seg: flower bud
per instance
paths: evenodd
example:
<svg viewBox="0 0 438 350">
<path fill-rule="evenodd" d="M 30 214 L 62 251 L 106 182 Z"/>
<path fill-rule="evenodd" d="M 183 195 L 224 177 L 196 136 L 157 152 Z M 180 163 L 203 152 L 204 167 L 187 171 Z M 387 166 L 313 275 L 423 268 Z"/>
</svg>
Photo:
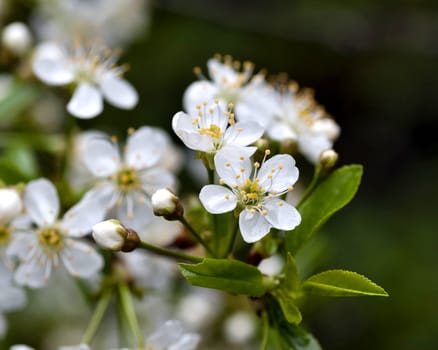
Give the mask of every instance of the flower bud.
<svg viewBox="0 0 438 350">
<path fill-rule="evenodd" d="M 153 211 L 156 216 L 162 216 L 168 220 L 176 220 L 180 219 L 183 215 L 183 208 L 178 197 L 174 193 L 169 190 L 164 188 L 158 190 L 153 194 L 151 199 Z"/>
<path fill-rule="evenodd" d="M 0 223 L 7 224 L 20 214 L 23 209 L 22 201 L 17 191 L 13 189 L 7 188 L 2 188 L 0 191 Z"/>
<path fill-rule="evenodd" d="M 13 53 L 19 56 L 24 54 L 30 47 L 32 42 L 32 36 L 27 26 L 20 22 L 14 22 L 4 27 L 2 34 L 2 45 Z"/>
<path fill-rule="evenodd" d="M 325 150 L 321 153 L 319 158 L 319 162 L 322 168 L 327 170 L 333 168 L 336 163 L 338 159 L 338 153 L 336 152 L 332 149 L 328 149 L 326 150 Z"/>
<path fill-rule="evenodd" d="M 93 230 L 92 234 L 95 241 L 103 248 L 115 251 L 121 251 L 128 252 L 133 250 L 137 247 L 140 240 L 137 233 L 134 230 L 125 228 L 118 220 L 110 219 L 99 223 L 93 226 Z"/>
</svg>

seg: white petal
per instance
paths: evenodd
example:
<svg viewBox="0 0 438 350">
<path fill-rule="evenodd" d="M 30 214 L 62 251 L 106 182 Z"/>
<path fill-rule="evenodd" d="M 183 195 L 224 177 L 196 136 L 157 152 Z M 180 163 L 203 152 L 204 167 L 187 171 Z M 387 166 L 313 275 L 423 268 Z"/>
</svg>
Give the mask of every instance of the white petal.
<svg viewBox="0 0 438 350">
<path fill-rule="evenodd" d="M 16 190 L 9 188 L 0 188 L 0 224 L 6 225 L 12 221 L 16 217 L 20 214 L 23 208 L 22 202 L 20 196 Z"/>
<path fill-rule="evenodd" d="M 250 176 L 252 169 L 252 165 L 249 157 L 255 152 L 255 148 L 232 146 L 226 146 L 217 152 L 214 158 L 216 171 L 221 179 L 228 185 L 232 187 L 244 183 L 246 179 Z"/>
<path fill-rule="evenodd" d="M 100 177 L 106 177 L 115 174 L 119 167 L 120 163 L 120 157 L 118 147 L 116 144 L 106 139 L 91 139 L 87 144 L 87 150 L 85 151 L 84 158 L 85 163 L 88 168 L 95 176 Z"/>
<path fill-rule="evenodd" d="M 173 174 L 165 169 L 161 168 L 151 168 L 153 169 L 146 170 L 141 172 L 142 186 L 146 193 L 150 195 L 150 196 L 159 189 L 164 188 L 173 188 L 175 184 L 175 178 Z"/>
<path fill-rule="evenodd" d="M 33 70 L 36 76 L 41 80 L 51 85 L 62 85 L 70 83 L 74 80 L 74 73 L 69 59 L 60 46 L 50 42 L 51 43 L 44 43 L 38 46 L 33 61 Z"/>
<path fill-rule="evenodd" d="M 15 233 L 6 251 L 7 257 L 15 257 L 21 260 L 25 260 L 30 251 L 36 246 L 38 245 L 37 238 L 35 234 L 21 233 Z"/>
<path fill-rule="evenodd" d="M 15 345 L 9 348 L 11 349 L 8 350 L 34 350 L 34 348 L 32 348 L 26 345 L 24 345 L 18 344 L 20 345 Z"/>
<path fill-rule="evenodd" d="M 278 104 L 273 91 L 262 84 L 262 86 L 258 86 L 255 84 L 250 83 L 241 90 L 239 96 L 239 100 L 235 107 L 235 113 L 237 121 L 250 121 L 257 122 L 265 128 L 270 124 L 275 114 L 278 114 Z"/>
<path fill-rule="evenodd" d="M 61 258 L 68 272 L 75 277 L 89 277 L 99 271 L 103 265 L 103 260 L 100 254 L 97 253 L 96 250 L 86 243 L 70 239 L 66 239 L 64 248 L 61 254 Z"/>
<path fill-rule="evenodd" d="M 312 125 L 311 128 L 311 133 L 325 136 L 331 140 L 335 139 L 339 136 L 340 132 L 340 128 L 333 119 L 329 118 L 324 118 L 316 120 Z"/>
<path fill-rule="evenodd" d="M 117 213 L 116 218 L 122 222 L 126 227 L 131 228 L 135 230 L 141 231 L 147 229 L 147 225 L 151 222 L 153 217 L 154 217 L 150 202 L 150 201 L 144 194 L 139 192 L 140 193 L 132 193 L 124 196 L 121 202 L 117 208 Z"/>
<path fill-rule="evenodd" d="M 275 199 L 268 200 L 263 203 L 263 209 L 267 210 L 266 220 L 271 223 L 273 227 L 282 230 L 291 230 L 301 223 L 301 216 L 299 212 L 291 205 L 280 199 L 274 198 Z"/>
<path fill-rule="evenodd" d="M 170 320 L 165 322 L 159 329 L 147 338 L 146 342 L 146 346 L 155 349 L 155 348 L 160 349 L 168 349 L 168 347 L 172 345 L 180 339 L 183 335 L 184 331 L 179 321 Z"/>
<path fill-rule="evenodd" d="M 110 73 L 104 76 L 99 82 L 100 87 L 105 98 L 109 103 L 117 107 L 124 109 L 131 109 L 135 107 L 138 102 L 138 96 L 137 92 L 134 88 L 130 83 L 114 74 Z"/>
<path fill-rule="evenodd" d="M 281 141 L 289 139 L 294 140 L 298 139 L 296 134 L 287 124 L 282 122 L 275 121 L 267 128 L 267 132 L 268 136 L 274 140 Z"/>
<path fill-rule="evenodd" d="M 333 142 L 329 140 L 326 136 L 316 136 L 309 134 L 299 136 L 298 143 L 300 151 L 308 160 L 314 164 L 318 163 L 321 152 L 327 149 L 331 149 L 333 145 Z"/>
<path fill-rule="evenodd" d="M 205 185 L 201 190 L 199 197 L 201 202 L 208 212 L 215 214 L 226 213 L 236 208 L 237 202 L 236 197 L 232 191 L 223 186 L 215 185 Z"/>
<path fill-rule="evenodd" d="M 280 154 L 268 159 L 261 167 L 257 175 L 260 180 L 259 186 L 272 193 L 285 191 L 297 181 L 299 174 L 298 168 L 295 165 L 295 161 L 292 156 L 285 154 Z M 272 175 L 272 179 L 268 177 Z"/>
<path fill-rule="evenodd" d="M 67 106 L 68 112 L 77 117 L 83 119 L 89 119 L 95 117 L 102 112 L 103 108 L 103 102 L 101 92 L 94 86 L 90 84 L 83 82 L 78 85 L 75 91 Z"/>
<path fill-rule="evenodd" d="M 34 288 L 40 288 L 46 285 L 50 276 L 52 267 L 52 261 L 47 258 L 42 251 L 40 251 L 27 261 L 20 264 L 15 272 L 14 277 L 16 283 L 20 285 L 27 286 Z"/>
<path fill-rule="evenodd" d="M 230 66 L 222 63 L 216 59 L 209 59 L 207 63 L 208 71 L 209 69 L 209 74 L 211 78 L 217 85 L 234 86 L 238 85 L 240 77 L 234 69 Z"/>
<path fill-rule="evenodd" d="M 263 127 L 259 124 L 255 122 L 238 122 L 228 128 L 224 135 L 224 139 L 227 145 L 247 146 L 253 143 L 259 139 L 263 135 L 264 131 Z"/>
<path fill-rule="evenodd" d="M 169 137 L 162 129 L 151 127 L 142 127 L 130 136 L 129 136 L 126 144 L 125 161 L 128 165 L 137 169 L 141 169 L 152 166 L 158 162 L 162 156 L 164 158 L 164 153 L 168 148 L 170 142 Z"/>
<path fill-rule="evenodd" d="M 192 350 L 196 349 L 201 339 L 199 335 L 194 333 L 187 333 L 182 336 L 176 343 L 171 345 L 167 350 Z"/>
<path fill-rule="evenodd" d="M 208 81 L 196 81 L 189 86 L 184 93 L 183 98 L 183 105 L 186 112 L 190 115 L 197 115 L 196 105 L 201 103 L 205 101 L 212 101 L 215 97 L 218 91 L 215 85 Z"/>
<path fill-rule="evenodd" d="M 183 130 L 179 130 L 177 134 L 183 142 L 188 148 L 196 151 L 207 152 L 211 152 L 215 150 L 215 146 L 214 145 L 211 137 L 207 135 L 203 135 L 196 132 L 187 132 Z"/>
<path fill-rule="evenodd" d="M 61 228 L 66 232 L 68 236 L 75 237 L 81 237 L 91 232 L 92 226 L 103 220 L 108 208 L 111 204 L 111 199 L 113 196 L 115 190 L 112 183 L 106 183 L 92 189 L 85 194 L 81 201 L 71 208 L 64 216 L 60 224 Z"/>
<path fill-rule="evenodd" d="M 245 242 L 250 243 L 256 242 L 261 239 L 267 234 L 268 234 L 272 226 L 265 218 L 262 214 L 257 211 L 252 212 L 247 209 L 244 209 L 239 216 L 239 227 L 243 238 Z"/>
<path fill-rule="evenodd" d="M 54 223 L 58 216 L 59 210 L 59 201 L 56 189 L 52 183 L 46 179 L 42 178 L 29 182 L 24 193 L 24 202 L 26 211 L 35 223 L 39 226 L 46 226 Z"/>
</svg>

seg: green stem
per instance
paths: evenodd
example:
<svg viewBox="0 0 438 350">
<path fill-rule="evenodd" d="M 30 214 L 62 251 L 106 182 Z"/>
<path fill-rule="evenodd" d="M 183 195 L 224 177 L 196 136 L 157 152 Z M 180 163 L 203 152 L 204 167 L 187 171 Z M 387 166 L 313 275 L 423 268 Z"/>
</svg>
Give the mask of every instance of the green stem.
<svg viewBox="0 0 438 350">
<path fill-rule="evenodd" d="M 103 292 L 102 296 L 100 298 L 93 314 L 90 320 L 84 335 L 80 343 L 89 344 L 94 336 L 100 324 L 107 309 L 110 300 L 112 295 L 112 288 Z"/>
<path fill-rule="evenodd" d="M 316 163 L 314 174 L 312 179 L 309 185 L 308 185 L 304 194 L 300 200 L 297 206 L 298 207 L 308 198 L 315 188 L 320 179 L 321 175 L 321 167 L 319 163 L 317 165 Z"/>
<path fill-rule="evenodd" d="M 141 241 L 139 245 L 139 247 L 144 249 L 155 253 L 162 256 L 171 257 L 179 259 L 197 263 L 202 262 L 203 258 L 186 254 L 181 252 L 168 249 L 152 245 L 148 243 Z"/>
<path fill-rule="evenodd" d="M 230 238 L 229 244 L 227 248 L 226 253 L 224 257 L 226 257 L 232 252 L 233 248 L 236 238 L 239 227 L 238 222 L 238 220 L 236 220 L 234 228 L 232 234 Z"/>
<path fill-rule="evenodd" d="M 124 348 L 133 345 L 130 341 L 129 333 L 129 327 L 126 315 L 123 309 L 120 293 L 118 293 L 117 298 L 117 307 L 116 309 L 117 313 L 118 331 L 118 344 L 120 348 Z"/>
<path fill-rule="evenodd" d="M 132 295 L 126 283 L 122 283 L 118 285 L 121 304 L 124 311 L 129 325 L 136 339 L 138 347 L 144 347 L 145 341 L 141 330 L 138 321 L 132 299 Z"/>
<path fill-rule="evenodd" d="M 184 217 L 181 217 L 179 220 L 190 232 L 195 238 L 206 250 L 211 256 L 214 256 L 214 254 L 210 248 L 202 238 L 193 228 L 187 221 Z"/>
<path fill-rule="evenodd" d="M 263 327 L 263 336 L 261 345 L 260 350 L 266 350 L 268 345 L 269 333 L 269 322 L 268 317 L 266 311 L 264 311 L 262 315 Z"/>
<path fill-rule="evenodd" d="M 214 184 L 215 182 L 215 174 L 214 169 L 207 168 L 208 176 L 208 180 L 209 184 Z"/>
</svg>

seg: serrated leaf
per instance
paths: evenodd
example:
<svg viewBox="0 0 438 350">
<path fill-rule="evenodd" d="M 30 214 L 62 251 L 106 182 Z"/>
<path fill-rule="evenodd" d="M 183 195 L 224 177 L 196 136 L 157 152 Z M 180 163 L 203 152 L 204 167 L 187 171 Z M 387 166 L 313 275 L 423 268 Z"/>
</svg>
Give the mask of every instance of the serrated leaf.
<svg viewBox="0 0 438 350">
<path fill-rule="evenodd" d="M 184 277 L 193 285 L 208 288 L 212 288 L 236 294 L 257 297 L 261 296 L 266 293 L 266 288 L 263 283 L 263 276 L 259 270 L 255 267 L 237 260 L 205 258 L 200 264 L 194 264 L 180 263 L 179 267 Z"/>
<path fill-rule="evenodd" d="M 337 169 L 318 185 L 308 198 L 298 207 L 302 220 L 300 225 L 293 230 L 286 233 L 286 247 L 289 252 L 295 255 L 304 243 L 335 213 L 351 201 L 358 189 L 362 175 L 362 165 L 348 165 Z"/>
<path fill-rule="evenodd" d="M 388 296 L 385 290 L 364 276 L 354 272 L 342 270 L 330 270 L 312 276 L 305 281 L 302 286 L 304 292 L 311 295 L 330 296 L 336 297 L 337 296 Z"/>
<path fill-rule="evenodd" d="M 291 295 L 285 290 L 277 290 L 274 294 L 283 312 L 283 314 L 287 321 L 290 323 L 298 325 L 302 320 L 302 316 L 300 311 Z"/>
</svg>

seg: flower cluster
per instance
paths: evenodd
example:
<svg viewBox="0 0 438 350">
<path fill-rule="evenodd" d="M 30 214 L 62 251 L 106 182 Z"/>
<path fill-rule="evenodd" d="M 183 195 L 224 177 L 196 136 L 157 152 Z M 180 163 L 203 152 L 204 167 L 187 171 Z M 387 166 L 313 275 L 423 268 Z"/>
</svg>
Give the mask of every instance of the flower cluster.
<svg viewBox="0 0 438 350">
<path fill-rule="evenodd" d="M 31 135 L 32 142 L 18 142 L 6 161 L 1 155 L 0 187 L 0 338 L 7 333 L 7 312 L 24 308 L 27 300 L 26 290 L 33 289 L 32 298 L 48 298 L 48 306 L 36 299 L 34 317 L 43 320 L 50 309 L 50 325 L 58 324 L 51 315 L 72 319 L 64 338 L 63 329 L 57 326 L 42 343 L 60 350 L 114 349 L 114 343 L 122 350 L 195 350 L 201 343 L 200 332 L 208 336 L 202 343 L 203 348 L 223 348 L 232 344 L 244 350 L 254 348 L 258 329 L 264 327 L 263 349 L 268 348 L 271 334 L 280 348 L 295 348 L 296 334 L 300 335 L 297 344 L 314 340 L 299 326 L 302 316 L 299 309 L 302 298 L 316 291 L 323 295 L 386 295 L 383 289 L 358 275 L 333 271 L 301 281 L 294 257 L 296 252 L 316 228 L 308 224 L 311 205 L 316 206 L 317 226 L 352 198 L 360 182 L 361 171 L 357 166 L 346 169 L 348 180 L 331 178 L 338 155 L 332 148 L 340 132 L 337 124 L 315 100 L 311 90 L 299 89 L 297 84 L 268 78 L 265 72 L 255 73 L 253 63 L 235 61 L 229 55 L 208 60 L 208 78 L 195 68 L 199 80 L 189 85 L 183 96 L 183 109 L 174 114 L 171 123 L 172 130 L 190 152 L 181 151 L 164 130 L 151 126 L 129 128 L 125 143 L 99 130 L 81 130 L 82 123 L 71 117 L 68 123 L 60 122 L 41 132 L 31 123 L 17 127 Z M 40 5 L 33 18 L 37 28 L 34 33 L 23 23 L 11 23 L 2 31 L 1 44 L 6 52 L 0 59 L 16 67 L 18 80 L 11 74 L 0 76 L 0 103 L 18 100 L 16 115 L 25 109 L 31 115 L 62 114 L 55 108 L 48 108 L 55 92 L 42 88 L 49 98 L 38 98 L 35 92 L 43 86 L 33 78 L 54 86 L 67 86 L 72 93 L 66 108 L 73 117 L 89 119 L 103 113 L 104 100 L 123 110 L 132 110 L 140 100 L 137 91 L 123 76 L 127 66 L 116 66 L 120 51 L 105 47 L 114 43 L 123 44 L 133 35 L 146 3 L 141 0 L 83 1 L 39 0 Z M 192 151 L 208 177 L 197 195 L 188 195 L 190 176 L 178 181 L 176 174 L 183 167 L 190 173 L 190 162 L 184 157 Z M 299 181 L 302 156 L 315 166 L 313 181 Z M 289 202 L 291 190 L 303 183 L 309 183 L 297 208 Z M 74 313 L 81 308 L 79 292 L 94 310 L 88 322 Z M 250 298 L 255 301 L 246 308 L 215 290 Z M 347 193 L 342 198 L 344 188 L 318 190 L 319 184 L 329 185 L 341 186 L 348 182 Z M 32 350 L 30 346 L 5 344 L 12 350 Z M 186 282 L 205 289 L 195 291 Z M 143 334 L 144 324 L 149 326 L 147 338 Z M 54 98 L 63 109 L 62 98 Z M 102 12 L 98 22 L 93 13 Z M 309 201 L 316 192 L 319 198 Z M 39 149 L 29 150 L 34 143 Z M 337 208 L 330 207 L 332 198 Z M 364 290 L 351 290 L 358 285 Z M 63 342 L 77 345 L 60 346 Z M 98 43 L 100 35 L 105 45 Z"/>
</svg>

